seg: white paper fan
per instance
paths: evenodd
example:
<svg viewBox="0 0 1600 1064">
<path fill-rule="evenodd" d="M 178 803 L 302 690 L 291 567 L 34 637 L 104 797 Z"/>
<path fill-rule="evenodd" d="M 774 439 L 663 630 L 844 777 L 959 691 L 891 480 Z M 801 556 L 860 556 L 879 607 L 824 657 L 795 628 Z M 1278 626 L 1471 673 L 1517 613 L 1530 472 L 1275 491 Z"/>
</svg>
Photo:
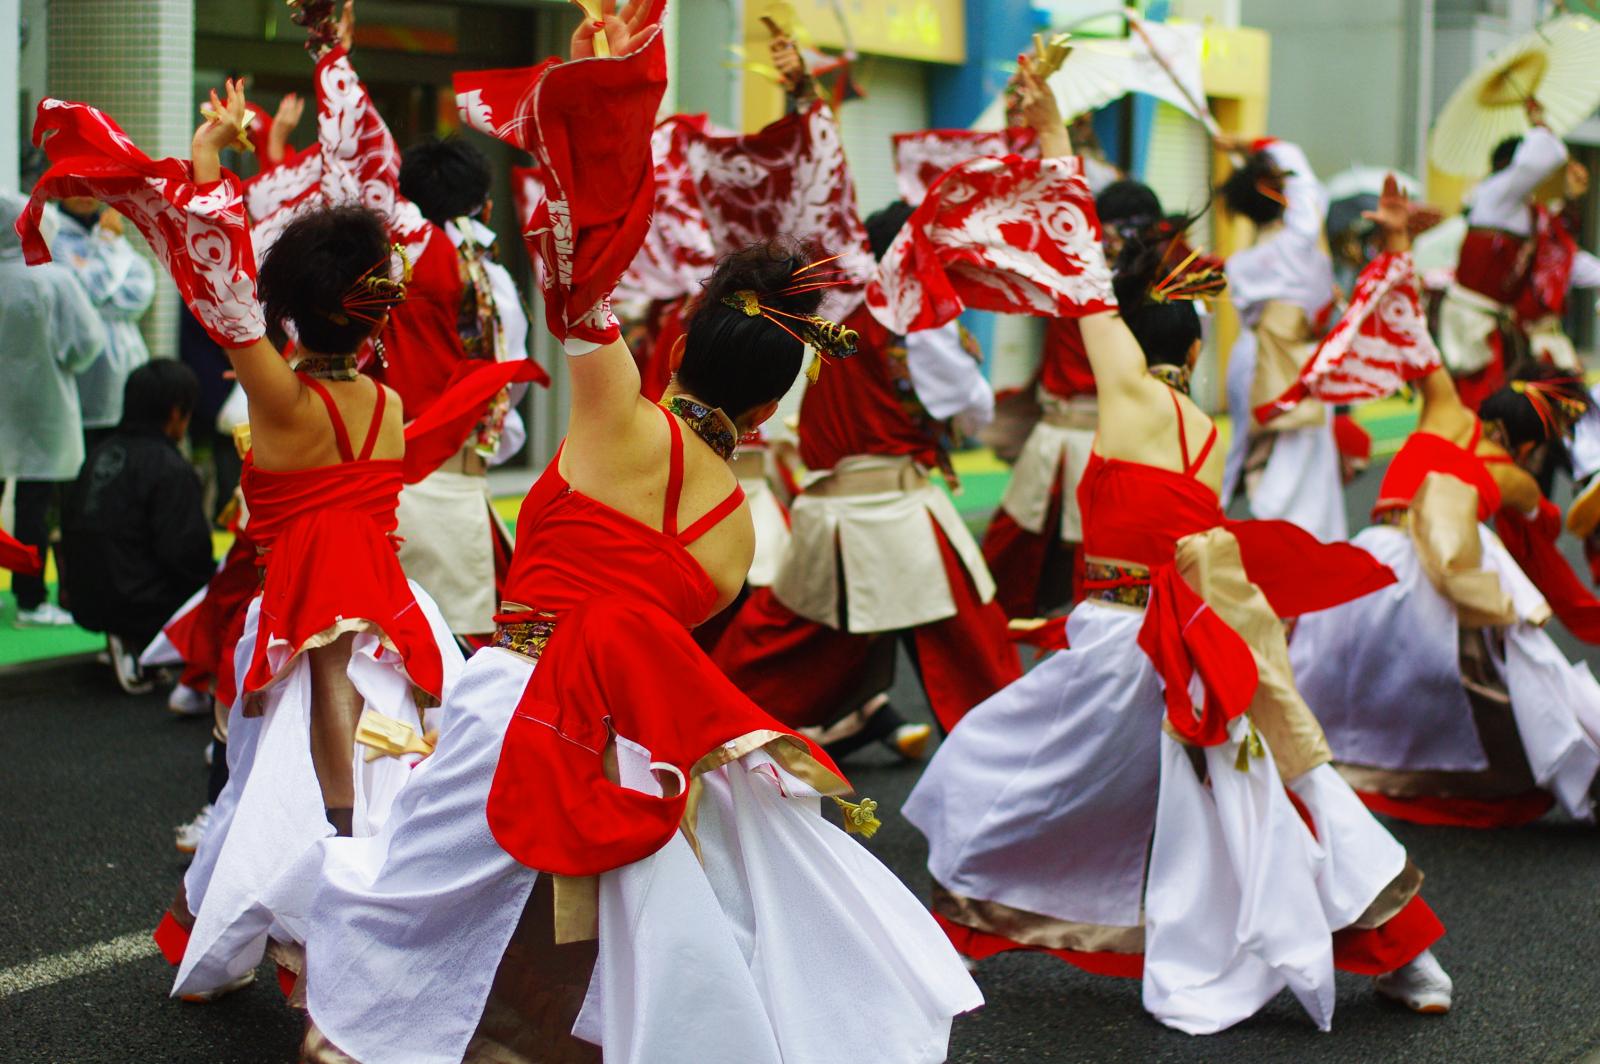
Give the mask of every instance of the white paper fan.
<svg viewBox="0 0 1600 1064">
<path fill-rule="evenodd" d="M 1474 179 L 1489 172 L 1491 151 L 1504 139 L 1524 133 L 1528 127 L 1523 101 L 1531 94 L 1543 107 L 1548 128 L 1563 136 L 1592 114 L 1600 103 L 1600 24 L 1584 16 L 1568 15 L 1551 20 L 1529 35 L 1501 49 L 1460 85 L 1440 113 L 1430 136 L 1430 160 L 1441 172 Z"/>
</svg>

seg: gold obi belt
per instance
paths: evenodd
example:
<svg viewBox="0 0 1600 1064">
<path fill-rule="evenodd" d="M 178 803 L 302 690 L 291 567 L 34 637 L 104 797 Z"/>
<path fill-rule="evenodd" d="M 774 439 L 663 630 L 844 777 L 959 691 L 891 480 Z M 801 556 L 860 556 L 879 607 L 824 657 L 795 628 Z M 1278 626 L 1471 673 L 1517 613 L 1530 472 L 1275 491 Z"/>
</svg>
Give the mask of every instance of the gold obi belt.
<svg viewBox="0 0 1600 1064">
<path fill-rule="evenodd" d="M 491 645 L 498 648 L 512 651 L 534 661 L 538 661 L 554 632 L 556 623 L 556 614 L 531 610 L 526 612 L 526 619 L 507 620 L 503 615 L 497 621 Z"/>
<path fill-rule="evenodd" d="M 1096 562 L 1086 562 L 1084 584 L 1085 598 L 1142 609 L 1149 604 L 1151 574 L 1148 568 L 1137 566 L 1125 566 Z"/>
</svg>

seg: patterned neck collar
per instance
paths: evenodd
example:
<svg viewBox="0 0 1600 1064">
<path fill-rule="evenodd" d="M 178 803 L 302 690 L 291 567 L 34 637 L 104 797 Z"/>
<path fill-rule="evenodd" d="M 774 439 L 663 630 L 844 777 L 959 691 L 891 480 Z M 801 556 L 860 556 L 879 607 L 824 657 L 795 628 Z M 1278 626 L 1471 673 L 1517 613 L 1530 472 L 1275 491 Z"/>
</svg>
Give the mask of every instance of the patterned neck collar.
<svg viewBox="0 0 1600 1064">
<path fill-rule="evenodd" d="M 1148 367 L 1148 373 L 1176 391 L 1185 395 L 1189 395 L 1191 372 L 1187 367 L 1165 364 L 1159 364 Z"/>
<path fill-rule="evenodd" d="M 340 381 L 353 381 L 360 375 L 355 354 L 332 355 L 316 354 L 307 354 L 299 357 L 293 367 L 295 371 L 317 379 Z"/>
<path fill-rule="evenodd" d="M 662 400 L 661 406 L 688 424 L 692 431 L 724 461 L 730 460 L 737 445 L 738 433 L 734 422 L 719 408 L 711 406 L 685 393 L 681 393 Z"/>
</svg>

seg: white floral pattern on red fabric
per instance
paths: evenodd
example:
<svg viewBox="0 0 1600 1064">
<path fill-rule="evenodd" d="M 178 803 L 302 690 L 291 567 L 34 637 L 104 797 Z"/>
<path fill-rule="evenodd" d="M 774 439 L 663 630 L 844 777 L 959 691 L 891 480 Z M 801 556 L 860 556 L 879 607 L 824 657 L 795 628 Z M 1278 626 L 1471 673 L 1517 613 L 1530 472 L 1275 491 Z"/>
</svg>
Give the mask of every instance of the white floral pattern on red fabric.
<svg viewBox="0 0 1600 1064">
<path fill-rule="evenodd" d="M 983 131 L 937 129 L 900 133 L 893 135 L 893 151 L 898 191 L 902 199 L 914 207 L 920 205 L 929 190 L 946 171 L 975 157 L 1015 154 L 1028 158 L 1038 158 L 1037 136 L 1030 127 L 1009 127 L 1003 130 Z"/>
<path fill-rule="evenodd" d="M 359 204 L 374 210 L 384 218 L 393 240 L 405 246 L 412 262 L 417 261 L 434 231 L 417 209 L 398 192 L 400 152 L 343 48 L 335 47 L 319 59 L 314 73 L 317 108 L 317 143 L 247 183 L 247 202 L 255 227 L 257 254 L 264 255 L 285 227 L 299 215 L 315 207 Z"/>
<path fill-rule="evenodd" d="M 967 308 L 1050 317 L 1081 317 L 1116 307 L 1110 275 L 1100 244 L 1100 224 L 1080 160 L 1073 158 L 1029 160 L 1016 156 L 974 158 L 951 169 L 936 183 L 885 254 L 876 278 L 867 291 L 867 304 L 878 321 L 897 335 L 939 327 Z"/>
<path fill-rule="evenodd" d="M 694 138 L 688 145 L 688 159 L 718 257 L 779 235 L 790 236 L 811 244 L 822 254 L 840 256 L 826 267 L 847 283 L 831 291 L 820 312 L 826 317 L 842 321 L 859 307 L 875 267 L 869 241 L 858 211 L 855 193 L 833 112 L 819 101 L 804 111 L 788 116 L 751 135 Z"/>
<path fill-rule="evenodd" d="M 660 23 L 666 0 L 654 0 L 645 21 L 653 30 L 639 48 L 625 56 L 551 61 L 526 69 L 464 72 L 453 76 L 458 109 L 466 124 L 534 155 L 545 192 L 523 234 L 531 252 L 542 265 L 541 281 L 548 329 L 560 340 L 575 339 L 600 345 L 616 338 L 617 328 L 602 308 L 646 237 L 655 194 L 649 139 L 666 83 L 666 58 Z"/>
<path fill-rule="evenodd" d="M 1258 406 L 1252 414 L 1262 424 L 1293 408 L 1302 398 L 1313 397 L 1329 403 L 1350 403 L 1384 397 L 1398 390 L 1405 383 L 1425 376 L 1442 366 L 1441 356 L 1428 331 L 1426 316 L 1419 299 L 1414 262 L 1410 253 L 1387 252 L 1374 259 L 1359 276 L 1347 309 L 1305 365 L 1298 381 L 1277 400 Z"/>
<path fill-rule="evenodd" d="M 718 256 L 707 219 L 701 207 L 688 150 L 690 141 L 711 132 L 706 115 L 672 115 L 657 125 L 651 141 L 655 180 L 655 199 L 651 227 L 641 248 L 616 288 L 616 301 L 647 302 L 673 300 L 693 293 L 714 268 Z"/>
<path fill-rule="evenodd" d="M 38 106 L 33 142 L 43 146 L 52 164 L 33 189 L 28 207 L 16 224 L 27 263 L 36 264 L 52 260 L 38 227 L 45 200 L 88 195 L 115 209 L 142 234 L 205 329 L 217 343 L 227 347 L 245 346 L 265 335 L 264 316 L 255 294 L 256 267 L 239 178 L 224 169 L 220 180 L 204 186 L 194 184 L 190 163 L 174 159 L 152 160 L 107 116 L 89 105 L 46 98 Z"/>
</svg>

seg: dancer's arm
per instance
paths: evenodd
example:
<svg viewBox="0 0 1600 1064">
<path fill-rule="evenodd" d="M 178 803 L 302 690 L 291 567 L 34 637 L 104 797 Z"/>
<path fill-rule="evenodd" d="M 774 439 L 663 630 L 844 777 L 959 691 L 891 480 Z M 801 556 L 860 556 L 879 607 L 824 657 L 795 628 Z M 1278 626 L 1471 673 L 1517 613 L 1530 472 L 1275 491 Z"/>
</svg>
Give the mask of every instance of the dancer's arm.
<svg viewBox="0 0 1600 1064">
<path fill-rule="evenodd" d="M 303 386 L 273 344 L 263 337 L 245 346 L 225 349 L 240 384 L 249 399 L 253 422 L 264 415 L 268 421 L 287 420 L 302 398 Z M 235 140 L 247 111 L 242 81 L 229 80 L 226 87 L 227 101 L 225 105 L 213 90 L 211 94 L 212 115 L 196 130 L 192 143 L 193 181 L 203 187 L 221 180 L 220 152 Z"/>
</svg>

